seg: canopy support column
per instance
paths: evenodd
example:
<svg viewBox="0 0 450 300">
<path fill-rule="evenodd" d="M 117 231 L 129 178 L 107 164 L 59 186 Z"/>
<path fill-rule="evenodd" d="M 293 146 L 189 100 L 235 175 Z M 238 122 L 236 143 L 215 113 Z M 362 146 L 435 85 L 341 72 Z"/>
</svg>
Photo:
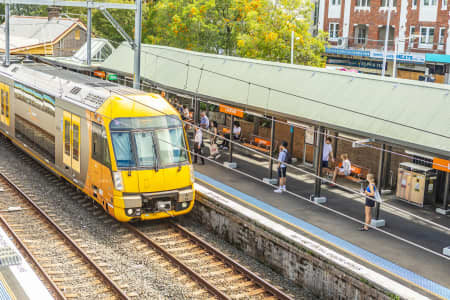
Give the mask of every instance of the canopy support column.
<svg viewBox="0 0 450 300">
<path fill-rule="evenodd" d="M 321 186 L 322 182 L 321 177 L 322 170 L 323 154 L 323 149 L 325 137 L 325 129 L 323 126 L 319 126 L 318 131 L 317 129 L 318 139 L 318 145 L 316 145 L 315 160 L 316 171 L 315 188 L 314 194 L 312 198 L 313 198 L 314 202 L 319 203 L 325 203 L 326 201 L 326 197 L 321 197 Z"/>
<path fill-rule="evenodd" d="M 386 146 L 383 142 L 382 147 L 381 151 L 380 149 L 380 154 L 378 170 L 377 183 L 377 188 L 379 193 L 381 194 L 381 190 L 383 186 L 384 178 L 384 172 L 385 154 Z M 379 219 L 380 211 L 380 203 L 376 201 L 375 208 L 375 216 L 376 217 L 371 220 L 371 225 L 376 227 L 380 227 L 385 226 L 385 220 L 381 219 Z"/>
</svg>

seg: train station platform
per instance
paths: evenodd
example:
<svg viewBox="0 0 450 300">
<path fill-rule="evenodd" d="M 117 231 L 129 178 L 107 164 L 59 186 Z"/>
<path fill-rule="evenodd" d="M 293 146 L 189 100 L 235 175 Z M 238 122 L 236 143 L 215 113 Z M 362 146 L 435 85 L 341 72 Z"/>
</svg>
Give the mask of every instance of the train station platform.
<svg viewBox="0 0 450 300">
<path fill-rule="evenodd" d="M 221 165 L 226 158 L 225 154 L 218 164 L 207 161 L 205 165 L 195 165 L 197 182 L 236 202 L 296 231 L 306 235 L 312 239 L 333 249 L 339 253 L 352 259 L 395 280 L 399 280 L 414 289 L 442 299 L 450 299 L 450 260 L 419 248 L 376 230 L 365 232 L 359 231 L 361 224 L 302 199 L 286 193 L 275 194 L 272 187 Z M 441 254 L 442 249 L 450 245 L 450 231 L 415 219 L 395 209 L 381 211 L 381 217 L 386 220 L 386 225 L 382 230 Z M 364 217 L 364 200 L 361 196 L 353 195 L 346 191 L 323 186 L 322 193 L 329 200 L 324 205 L 341 213 L 362 221 Z M 287 186 L 288 190 L 307 198 L 314 192 L 314 179 L 295 175 L 290 177 L 288 173 Z M 267 177 L 267 167 L 250 162 L 243 156 L 235 155 L 233 160 L 238 164 L 240 171 L 250 174 L 256 178 Z M 433 221 L 450 229 L 450 218 L 446 216 L 433 216 Z"/>
<path fill-rule="evenodd" d="M 54 299 L 50 294 L 45 286 L 27 262 L 19 252 L 4 230 L 0 228 L 0 299 L 9 300 L 49 300 Z"/>
</svg>

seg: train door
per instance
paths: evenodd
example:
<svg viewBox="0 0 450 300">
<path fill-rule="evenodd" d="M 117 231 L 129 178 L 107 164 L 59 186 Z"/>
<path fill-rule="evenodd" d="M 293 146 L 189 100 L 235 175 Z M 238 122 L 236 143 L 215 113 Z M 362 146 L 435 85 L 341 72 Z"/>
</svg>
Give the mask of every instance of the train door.
<svg viewBox="0 0 450 300">
<path fill-rule="evenodd" d="M 65 166 L 66 170 L 71 170 L 79 174 L 80 172 L 80 142 L 81 138 L 80 121 L 80 117 L 65 111 L 64 110 L 63 119 L 63 162 Z"/>
<path fill-rule="evenodd" d="M 9 86 L 4 84 L 0 83 L 0 95 L 1 99 L 0 106 L 0 122 L 9 127 L 10 123 L 10 101 L 9 90 Z"/>
</svg>

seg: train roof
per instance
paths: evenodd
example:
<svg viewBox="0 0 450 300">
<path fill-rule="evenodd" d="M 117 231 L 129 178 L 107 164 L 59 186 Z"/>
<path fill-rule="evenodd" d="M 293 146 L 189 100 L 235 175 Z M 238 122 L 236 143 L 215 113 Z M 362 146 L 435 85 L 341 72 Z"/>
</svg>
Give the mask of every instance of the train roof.
<svg viewBox="0 0 450 300">
<path fill-rule="evenodd" d="M 112 96 L 125 97 L 148 94 L 139 90 L 126 87 L 100 79 L 91 77 L 54 66 L 38 63 L 34 64 L 14 64 L 8 67 L 1 67 L 0 73 L 10 78 L 15 81 L 46 93 L 90 110 L 95 112 Z"/>
</svg>

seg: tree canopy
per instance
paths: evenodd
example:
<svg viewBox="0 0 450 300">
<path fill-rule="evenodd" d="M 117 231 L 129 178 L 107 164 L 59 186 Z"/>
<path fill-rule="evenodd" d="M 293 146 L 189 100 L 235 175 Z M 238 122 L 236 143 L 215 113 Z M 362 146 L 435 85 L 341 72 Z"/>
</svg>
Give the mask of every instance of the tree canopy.
<svg viewBox="0 0 450 300">
<path fill-rule="evenodd" d="M 148 43 L 165 45 L 198 51 L 240 56 L 252 58 L 284 62 L 290 62 L 291 34 L 293 30 L 295 35 L 294 52 L 294 63 L 318 66 L 323 66 L 325 62 L 321 55 L 324 51 L 325 37 L 324 33 L 319 33 L 318 37 L 313 37 L 310 32 L 312 6 L 308 0 L 280 0 L 275 3 L 269 0 L 161 0 L 150 8 L 144 26 L 146 33 L 143 37 L 144 42 Z"/>
</svg>

